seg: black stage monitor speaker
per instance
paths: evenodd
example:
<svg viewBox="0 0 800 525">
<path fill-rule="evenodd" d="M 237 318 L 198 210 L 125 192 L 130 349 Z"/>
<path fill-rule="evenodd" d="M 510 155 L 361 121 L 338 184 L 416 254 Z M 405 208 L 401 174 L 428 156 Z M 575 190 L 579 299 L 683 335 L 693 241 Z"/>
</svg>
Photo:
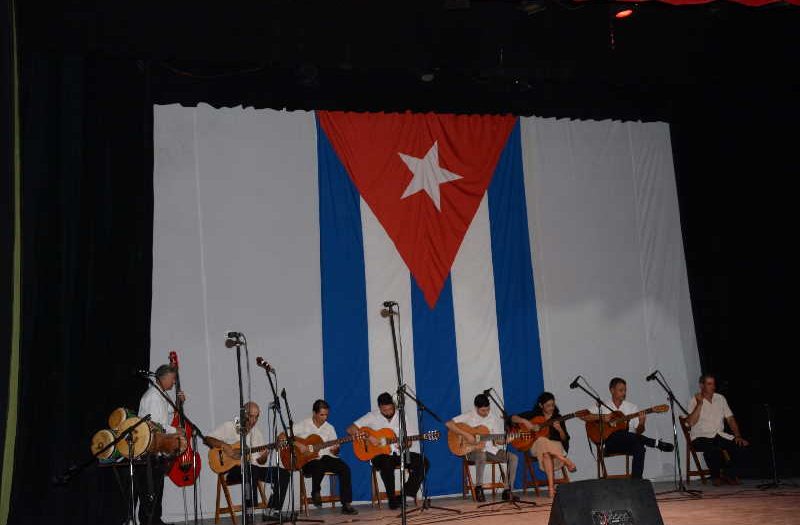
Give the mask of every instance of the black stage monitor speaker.
<svg viewBox="0 0 800 525">
<path fill-rule="evenodd" d="M 657 505 L 652 484 L 646 480 L 619 479 L 609 480 L 589 480 L 559 485 L 551 510 L 549 525 L 664 525 Z"/>
</svg>

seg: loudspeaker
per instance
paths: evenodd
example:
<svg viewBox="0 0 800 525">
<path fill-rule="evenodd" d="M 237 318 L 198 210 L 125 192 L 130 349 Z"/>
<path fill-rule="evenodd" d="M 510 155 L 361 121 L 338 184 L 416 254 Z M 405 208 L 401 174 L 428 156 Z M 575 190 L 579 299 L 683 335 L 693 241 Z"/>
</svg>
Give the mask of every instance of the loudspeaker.
<svg viewBox="0 0 800 525">
<path fill-rule="evenodd" d="M 623 479 L 602 479 L 581 481 L 559 485 L 551 510 L 549 525 L 663 525 L 663 521 L 656 502 L 652 484 L 647 480 Z"/>
</svg>

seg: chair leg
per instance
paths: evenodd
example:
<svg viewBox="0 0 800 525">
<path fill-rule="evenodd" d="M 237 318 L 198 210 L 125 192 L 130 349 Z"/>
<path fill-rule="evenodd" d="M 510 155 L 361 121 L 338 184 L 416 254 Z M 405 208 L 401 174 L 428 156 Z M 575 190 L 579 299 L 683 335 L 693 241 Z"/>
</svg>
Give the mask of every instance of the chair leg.
<svg viewBox="0 0 800 525">
<path fill-rule="evenodd" d="M 233 525 L 237 525 L 235 510 L 229 488 L 226 482 L 222 480 L 222 487 L 224 492 L 228 507 L 228 511 L 230 514 Z"/>
<path fill-rule="evenodd" d="M 217 524 L 219 523 L 220 513 L 220 501 L 222 489 L 220 476 L 218 474 L 218 479 L 216 492 L 215 519 L 214 523 Z"/>
<path fill-rule="evenodd" d="M 300 475 L 300 504 L 301 510 L 307 518 L 309 516 L 308 507 L 308 502 L 306 486 L 305 479 L 301 472 Z"/>
<path fill-rule="evenodd" d="M 375 469 L 373 468 L 371 473 L 372 475 L 372 502 L 374 508 L 376 505 L 379 511 L 381 508 L 381 501 L 378 483 L 377 480 L 377 475 Z"/>
</svg>

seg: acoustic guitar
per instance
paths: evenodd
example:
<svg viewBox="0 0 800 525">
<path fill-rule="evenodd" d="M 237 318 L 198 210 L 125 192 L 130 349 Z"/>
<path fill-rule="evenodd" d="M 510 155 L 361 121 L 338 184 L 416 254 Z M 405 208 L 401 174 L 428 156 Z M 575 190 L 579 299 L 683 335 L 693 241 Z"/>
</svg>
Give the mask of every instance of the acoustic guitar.
<svg viewBox="0 0 800 525">
<path fill-rule="evenodd" d="M 291 456 L 292 449 L 288 446 L 282 447 L 279 454 L 283 467 L 288 470 L 299 470 L 309 462 L 319 458 L 319 452 L 325 449 L 333 447 L 359 439 L 363 438 L 362 433 L 355 436 L 349 436 L 333 440 L 323 442 L 321 436 L 312 434 L 305 438 L 295 436 L 293 448 L 295 453 L 294 468 L 292 469 Z M 279 442 L 284 441 L 288 443 L 288 439 L 285 433 L 281 433 L 278 437 Z M 298 443 L 305 445 L 307 448 L 305 452 L 301 452 Z"/>
<path fill-rule="evenodd" d="M 398 442 L 398 438 L 392 430 L 388 428 L 376 430 L 366 427 L 361 427 L 358 432 L 364 434 L 364 438 L 353 441 L 354 452 L 357 458 L 363 461 L 369 461 L 378 455 L 387 454 L 391 454 L 391 445 Z M 407 442 L 420 441 L 438 441 L 440 438 L 440 433 L 437 429 L 422 434 L 407 436 Z M 367 437 L 371 436 L 379 441 L 379 445 L 373 445 Z"/>
<path fill-rule="evenodd" d="M 238 441 L 229 445 L 233 450 L 232 454 L 225 453 L 224 449 L 220 447 L 211 447 L 208 453 L 208 465 L 213 472 L 220 474 L 227 472 L 233 468 L 240 465 L 242 455 L 240 445 Z M 266 450 L 282 449 L 286 447 L 286 442 L 277 441 L 279 442 L 265 445 L 246 448 L 246 460 L 249 461 L 252 454 L 256 453 L 260 453 Z"/>
<path fill-rule="evenodd" d="M 639 412 L 627 415 L 625 415 L 620 411 L 615 411 L 611 413 L 608 421 L 603 422 L 601 434 L 600 421 L 586 422 L 586 428 L 587 434 L 590 440 L 597 444 L 605 440 L 614 433 L 628 428 L 628 422 L 632 419 L 639 417 Z M 663 413 L 669 411 L 669 406 L 665 404 L 654 406 L 643 411 L 645 414 L 656 413 Z"/>
<path fill-rule="evenodd" d="M 471 426 L 465 423 L 453 423 L 460 429 L 476 437 L 477 441 L 476 443 L 469 442 L 460 434 L 452 430 L 448 430 L 447 440 L 450 451 L 457 456 L 463 456 L 476 450 L 482 450 L 485 446 L 487 442 L 505 440 L 509 442 L 512 440 L 530 438 L 531 434 L 528 430 L 513 431 L 509 433 L 490 433 L 488 428 L 483 425 L 475 426 Z"/>
<path fill-rule="evenodd" d="M 550 429 L 555 422 L 564 422 L 577 417 L 583 417 L 589 414 L 589 410 L 583 409 L 575 412 L 558 416 L 553 418 L 547 419 L 542 415 L 536 416 L 530 419 L 533 428 L 528 435 L 511 441 L 511 445 L 519 451 L 526 452 L 532 447 L 534 442 L 539 438 L 549 436 Z M 514 425 L 515 431 L 525 430 L 525 427 Z"/>
</svg>

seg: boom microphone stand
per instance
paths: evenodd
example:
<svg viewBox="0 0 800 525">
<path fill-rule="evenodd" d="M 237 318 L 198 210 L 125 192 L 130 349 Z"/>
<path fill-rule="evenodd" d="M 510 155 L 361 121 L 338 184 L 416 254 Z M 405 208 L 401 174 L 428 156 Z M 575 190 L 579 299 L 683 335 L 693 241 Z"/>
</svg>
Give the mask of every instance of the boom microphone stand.
<svg viewBox="0 0 800 525">
<path fill-rule="evenodd" d="M 403 385 L 400 389 L 413 401 L 415 402 L 418 408 L 418 428 L 421 433 L 424 427 L 423 424 L 423 416 L 426 411 L 437 421 L 443 424 L 441 418 L 429 408 L 417 397 L 408 392 L 408 385 Z M 427 492 L 427 471 L 423 477 L 422 489 L 423 499 L 422 503 L 419 507 L 409 510 L 408 514 L 419 511 L 421 513 L 430 508 L 453 512 L 460 514 L 461 510 L 445 507 L 432 505 Z M 425 470 L 425 464 L 426 460 L 425 453 L 425 439 L 420 439 L 420 453 L 423 471 Z"/>
<path fill-rule="evenodd" d="M 610 407 L 597 395 L 593 388 L 583 376 L 578 375 L 569 386 L 572 389 L 579 388 L 596 402 L 600 432 L 600 437 L 599 450 L 598 454 L 602 455 L 604 452 L 605 441 L 604 434 L 604 423 L 602 411 L 602 407 L 605 407 L 609 412 L 609 414 L 615 411 Z M 594 392 L 591 392 L 580 383 L 579 379 L 583 379 L 592 390 Z M 600 479 L 601 473 L 598 467 L 598 479 Z"/>
<path fill-rule="evenodd" d="M 248 415 L 246 412 L 243 389 L 241 363 L 241 347 L 247 344 L 245 334 L 238 332 L 227 332 L 226 337 L 225 346 L 228 348 L 236 347 L 236 353 L 237 373 L 239 397 L 239 415 L 240 429 L 239 433 L 240 451 L 247 451 L 246 433 L 241 431 L 246 424 Z M 251 470 L 247 467 L 249 464 L 248 454 L 241 453 L 240 466 L 242 475 L 241 492 L 241 501 L 243 521 L 247 524 L 252 524 L 254 519 L 253 510 L 253 504 L 247 505 L 247 499 L 251 494 L 246 494 L 252 482 Z"/>
<path fill-rule="evenodd" d="M 765 403 L 764 406 L 766 413 L 768 426 L 770 447 L 773 477 L 773 481 L 757 485 L 757 488 L 764 490 L 783 487 L 788 487 L 797 488 L 797 483 L 781 481 L 778 477 L 773 436 L 772 413 L 770 405 Z"/>
</svg>

